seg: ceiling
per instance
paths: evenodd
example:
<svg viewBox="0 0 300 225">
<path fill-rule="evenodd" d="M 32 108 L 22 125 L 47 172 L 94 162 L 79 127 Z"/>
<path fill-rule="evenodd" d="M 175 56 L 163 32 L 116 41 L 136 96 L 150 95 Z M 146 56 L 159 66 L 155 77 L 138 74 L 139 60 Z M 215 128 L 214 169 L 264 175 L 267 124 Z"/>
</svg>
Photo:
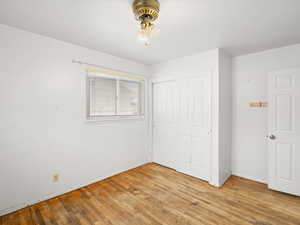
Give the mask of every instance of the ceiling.
<svg viewBox="0 0 300 225">
<path fill-rule="evenodd" d="M 223 48 L 230 54 L 234 56 L 293 44 L 300 43 L 300 0 L 161 0 L 161 13 L 157 24 L 161 30 L 159 34 L 153 41 L 152 45 L 147 47 L 137 41 L 138 23 L 134 18 L 129 0 L 0 0 L 0 23 L 12 26 L 68 42 L 147 64 L 152 64 L 178 57 L 188 55 L 218 47 Z"/>
</svg>

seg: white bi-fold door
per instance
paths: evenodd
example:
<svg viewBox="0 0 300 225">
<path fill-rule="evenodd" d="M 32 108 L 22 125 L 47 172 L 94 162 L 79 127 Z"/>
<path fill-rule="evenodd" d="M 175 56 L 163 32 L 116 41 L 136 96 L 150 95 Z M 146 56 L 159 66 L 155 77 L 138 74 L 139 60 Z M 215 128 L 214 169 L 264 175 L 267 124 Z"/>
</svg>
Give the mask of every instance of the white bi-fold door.
<svg viewBox="0 0 300 225">
<path fill-rule="evenodd" d="M 211 134 L 211 106 L 210 101 L 211 97 L 210 84 L 210 78 L 206 77 L 202 78 L 197 78 L 179 79 L 170 81 L 154 83 L 153 86 L 153 161 L 172 168 L 178 171 L 204 180 L 208 180 L 210 171 L 209 169 Z"/>
<path fill-rule="evenodd" d="M 155 83 L 153 86 L 153 161 L 165 166 L 172 168 L 176 168 L 176 133 L 177 129 L 176 124 L 176 117 L 175 115 L 177 106 L 176 105 L 176 81 L 167 81 L 165 82 Z"/>
<path fill-rule="evenodd" d="M 268 182 L 269 188 L 280 191 L 300 196 L 300 69 L 298 70 L 290 70 L 272 73 L 269 77 L 269 110 L 268 114 L 269 118 L 268 150 L 269 168 L 269 180 Z"/>
</svg>

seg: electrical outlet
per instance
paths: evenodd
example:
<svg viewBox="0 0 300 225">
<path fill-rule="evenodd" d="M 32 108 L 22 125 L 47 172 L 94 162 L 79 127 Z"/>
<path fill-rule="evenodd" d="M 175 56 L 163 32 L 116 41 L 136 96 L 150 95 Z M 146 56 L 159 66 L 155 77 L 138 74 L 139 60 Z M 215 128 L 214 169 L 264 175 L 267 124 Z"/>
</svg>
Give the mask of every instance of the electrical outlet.
<svg viewBox="0 0 300 225">
<path fill-rule="evenodd" d="M 58 182 L 59 180 L 59 174 L 53 174 L 52 181 L 54 182 Z"/>
</svg>

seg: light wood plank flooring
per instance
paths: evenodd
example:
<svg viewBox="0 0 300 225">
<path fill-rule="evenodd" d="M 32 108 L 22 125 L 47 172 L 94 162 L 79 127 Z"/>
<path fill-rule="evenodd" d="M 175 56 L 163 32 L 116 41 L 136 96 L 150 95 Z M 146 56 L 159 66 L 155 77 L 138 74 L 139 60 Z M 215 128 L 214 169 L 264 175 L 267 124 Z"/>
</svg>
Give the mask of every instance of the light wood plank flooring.
<svg viewBox="0 0 300 225">
<path fill-rule="evenodd" d="M 227 225 L 300 225 L 300 198 L 293 196 L 273 191 L 267 189 L 266 185 L 236 177 L 231 177 L 227 183 L 221 188 L 215 188 L 202 181 L 176 172 L 156 164 L 148 164 L 142 166 L 72 192 L 5 216 L 0 218 L 1 225 L 29 225 L 33 224 L 46 225 L 59 225 L 63 224 L 86 225 L 92 224 L 99 225 L 198 225 L 214 225 L 218 224 Z"/>
</svg>

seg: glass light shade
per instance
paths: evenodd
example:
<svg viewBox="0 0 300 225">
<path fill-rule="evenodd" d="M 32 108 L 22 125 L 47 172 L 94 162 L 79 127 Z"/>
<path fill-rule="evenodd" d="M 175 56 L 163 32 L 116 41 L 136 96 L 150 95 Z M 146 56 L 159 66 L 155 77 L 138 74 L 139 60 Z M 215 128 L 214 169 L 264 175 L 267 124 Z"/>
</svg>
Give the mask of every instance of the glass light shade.
<svg viewBox="0 0 300 225">
<path fill-rule="evenodd" d="M 160 29 L 153 24 L 149 24 L 146 26 L 142 26 L 140 30 L 138 35 L 138 39 L 147 46 L 148 46 L 152 43 L 150 41 L 152 37 L 154 37 L 158 32 L 159 34 Z"/>
</svg>

